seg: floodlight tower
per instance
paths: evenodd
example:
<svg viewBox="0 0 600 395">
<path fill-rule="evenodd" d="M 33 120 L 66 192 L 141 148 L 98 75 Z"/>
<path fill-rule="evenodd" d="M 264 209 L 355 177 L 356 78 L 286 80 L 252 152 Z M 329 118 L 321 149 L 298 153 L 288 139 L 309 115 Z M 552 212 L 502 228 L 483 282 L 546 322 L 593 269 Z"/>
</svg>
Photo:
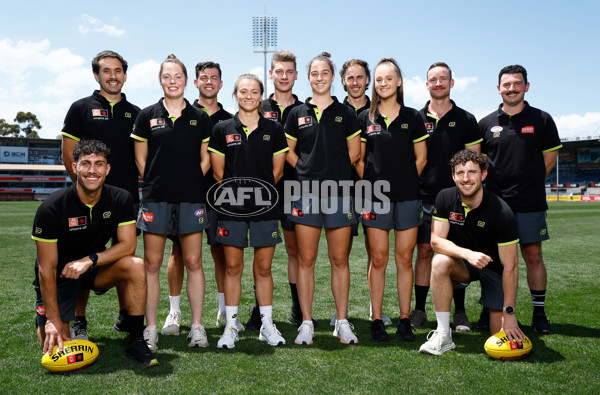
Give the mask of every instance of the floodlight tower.
<svg viewBox="0 0 600 395">
<path fill-rule="evenodd" d="M 277 17 L 273 16 L 260 16 L 256 17 L 252 17 L 253 34 L 253 38 L 252 40 L 255 53 L 264 53 L 264 98 L 268 99 L 267 86 L 267 53 L 272 52 L 276 52 L 277 42 Z"/>
</svg>

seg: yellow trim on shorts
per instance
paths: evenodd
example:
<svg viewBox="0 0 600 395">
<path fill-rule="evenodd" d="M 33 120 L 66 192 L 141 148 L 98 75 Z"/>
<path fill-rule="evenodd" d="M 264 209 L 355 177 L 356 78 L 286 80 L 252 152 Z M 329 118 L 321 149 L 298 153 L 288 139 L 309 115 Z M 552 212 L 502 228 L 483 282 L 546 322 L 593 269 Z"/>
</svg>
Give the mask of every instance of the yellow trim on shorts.
<svg viewBox="0 0 600 395">
<path fill-rule="evenodd" d="M 518 239 L 511 241 L 502 243 L 498 243 L 498 245 L 499 247 L 504 246 L 515 244 L 517 244 L 519 241 L 519 239 Z"/>
</svg>

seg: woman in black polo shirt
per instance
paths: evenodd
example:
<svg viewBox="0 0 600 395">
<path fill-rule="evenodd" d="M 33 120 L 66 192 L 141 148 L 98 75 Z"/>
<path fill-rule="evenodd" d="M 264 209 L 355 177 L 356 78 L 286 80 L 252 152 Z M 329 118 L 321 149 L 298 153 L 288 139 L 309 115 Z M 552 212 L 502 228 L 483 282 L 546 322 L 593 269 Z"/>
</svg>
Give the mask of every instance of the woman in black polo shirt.
<svg viewBox="0 0 600 395">
<path fill-rule="evenodd" d="M 285 130 L 290 148 L 287 155 L 287 162 L 296 169 L 298 179 L 302 185 L 300 199 L 295 201 L 290 219 L 295 222 L 299 255 L 299 266 L 297 286 L 303 317 L 296 340 L 296 344 L 309 344 L 313 342 L 314 328 L 311 316 L 315 283 L 314 272 L 321 230 L 324 226 L 332 270 L 332 289 L 335 301 L 337 317 L 334 333 L 344 344 L 352 344 L 358 342 L 346 317 L 350 282 L 348 254 L 352 225 L 355 221 L 349 189 L 343 194 L 341 180 L 351 184 L 351 167 L 360 157 L 359 128 L 354 110 L 343 104 L 331 95 L 331 85 L 334 79 L 334 66 L 329 53 L 325 52 L 311 60 L 308 69 L 308 78 L 312 89 L 313 97 L 308 98 L 305 103 L 292 109 L 286 121 Z M 312 182 L 319 187 L 316 198 L 309 198 L 307 185 Z M 323 188 L 329 184 L 330 188 Z"/>
<path fill-rule="evenodd" d="M 361 221 L 366 226 L 372 263 L 368 278 L 373 307 L 372 338 L 377 341 L 383 341 L 388 339 L 380 314 L 383 300 L 386 270 L 389 252 L 389 231 L 394 228 L 395 240 L 395 258 L 397 270 L 397 283 L 400 311 L 397 335 L 400 340 L 411 341 L 415 339 L 408 319 L 412 294 L 413 279 L 412 262 L 413 250 L 416 244 L 418 226 L 422 223 L 422 212 L 419 189 L 419 176 L 426 163 L 426 144 L 425 140 L 428 136 L 423 122 L 417 110 L 404 106 L 403 99 L 402 74 L 396 62 L 393 58 L 384 58 L 377 65 L 374 71 L 372 98 L 370 110 L 362 113 L 359 117 L 359 123 L 361 127 L 361 158 L 356 167 L 359 176 L 373 185 L 377 182 L 388 182 L 390 192 L 385 192 L 383 198 L 366 200 L 356 205 Z M 383 203 L 388 202 L 387 208 Z"/>
<path fill-rule="evenodd" d="M 179 235 L 184 263 L 188 273 L 187 290 L 192 312 L 192 327 L 189 335 L 191 347 L 204 347 L 208 345 L 205 331 L 201 323 L 205 289 L 205 282 L 201 259 L 202 231 L 209 226 L 205 211 L 203 177 L 211 165 L 207 149 L 212 129 L 212 122 L 204 111 L 191 105 L 183 96 L 187 80 L 186 66 L 172 54 L 161 65 L 159 76 L 164 95 L 157 103 L 142 110 L 136 120 L 132 136 L 135 140 L 135 158 L 138 169 L 144 181 L 141 205 L 137 225 L 144 233 L 144 258 L 147 276 L 146 329 L 143 336 L 151 349 L 156 349 L 158 340 L 156 317 L 160 294 L 159 274 L 167 236 L 173 234 Z M 171 311 L 167 320 L 174 326 L 173 334 L 179 334 L 180 311 Z"/>
<path fill-rule="evenodd" d="M 225 284 L 225 309 L 227 323 L 223 334 L 217 343 L 217 348 L 234 348 L 239 335 L 236 323 L 241 292 L 241 277 L 244 265 L 244 248 L 248 246 L 248 234 L 250 239 L 249 245 L 254 248 L 253 275 L 262 324 L 258 338 L 272 346 L 284 345 L 285 341 L 272 321 L 273 278 L 270 271 L 276 244 L 280 242 L 277 202 L 274 198 L 276 182 L 282 177 L 286 151 L 288 147 L 282 127 L 278 123 L 264 118 L 261 103 L 264 88 L 259 78 L 253 74 L 242 74 L 235 83 L 233 95 L 239 106 L 239 112 L 231 119 L 216 124 L 208 147 L 215 179 L 220 182 L 220 186 L 209 190 L 209 203 L 220 213 L 216 240 L 223 245 L 226 263 Z"/>
</svg>

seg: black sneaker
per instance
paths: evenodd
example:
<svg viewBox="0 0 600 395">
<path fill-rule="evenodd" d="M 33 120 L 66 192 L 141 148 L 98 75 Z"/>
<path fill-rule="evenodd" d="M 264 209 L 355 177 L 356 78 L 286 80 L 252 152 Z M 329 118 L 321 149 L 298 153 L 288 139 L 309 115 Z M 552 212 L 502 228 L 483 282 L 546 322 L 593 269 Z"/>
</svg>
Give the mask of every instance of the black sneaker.
<svg viewBox="0 0 600 395">
<path fill-rule="evenodd" d="M 259 330 L 262 324 L 260 317 L 259 307 L 255 305 L 252 310 L 250 319 L 248 321 L 245 325 L 245 330 Z"/>
<path fill-rule="evenodd" d="M 74 339 L 89 340 L 87 333 L 87 321 L 85 320 L 74 320 L 71 326 L 70 331 L 70 335 L 71 339 Z"/>
<path fill-rule="evenodd" d="M 126 325 L 125 327 L 125 322 L 126 314 L 122 311 L 120 311 L 115 323 L 112 329 L 116 332 L 127 332 Z"/>
<path fill-rule="evenodd" d="M 414 334 L 412 331 L 412 327 L 409 319 L 407 318 L 403 318 L 399 320 L 396 333 L 399 340 L 404 341 L 413 341 L 416 339 Z"/>
<path fill-rule="evenodd" d="M 532 320 L 532 327 L 533 331 L 542 335 L 546 335 L 555 334 L 545 314 L 534 314 Z"/>
<path fill-rule="evenodd" d="M 158 362 L 155 355 L 150 351 L 143 337 L 139 337 L 132 340 L 130 340 L 124 357 L 129 360 L 135 363 L 141 367 L 145 367 L 158 366 Z"/>
<path fill-rule="evenodd" d="M 373 340 L 378 342 L 387 341 L 389 340 L 389 338 L 384 325 L 383 321 L 381 319 L 377 319 L 372 322 L 371 327 L 371 335 Z"/>
<path fill-rule="evenodd" d="M 483 308 L 476 326 L 478 330 L 483 331 L 489 331 L 490 329 L 490 319 L 489 308 L 488 308 L 484 306 Z"/>
</svg>

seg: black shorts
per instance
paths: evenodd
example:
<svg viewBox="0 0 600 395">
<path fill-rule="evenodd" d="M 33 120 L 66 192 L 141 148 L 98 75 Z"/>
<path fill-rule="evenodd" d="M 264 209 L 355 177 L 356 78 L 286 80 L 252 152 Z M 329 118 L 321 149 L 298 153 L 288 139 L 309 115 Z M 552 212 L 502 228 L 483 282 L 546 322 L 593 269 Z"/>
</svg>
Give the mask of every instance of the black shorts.
<svg viewBox="0 0 600 395">
<path fill-rule="evenodd" d="M 99 267 L 88 269 L 85 273 L 76 280 L 70 279 L 57 282 L 57 302 L 60 315 L 62 322 L 66 323 L 75 319 L 75 311 L 79 294 L 81 289 L 90 289 L 99 294 L 105 293 L 107 291 L 94 288 L 94 283 Z M 37 267 L 36 268 L 36 276 L 33 283 L 36 294 L 36 326 L 44 326 L 46 322 L 46 313 L 41 291 Z"/>
<path fill-rule="evenodd" d="M 417 243 L 422 244 L 430 244 L 431 240 L 431 230 L 432 216 L 434 205 L 430 203 L 422 203 L 423 219 L 423 223 L 419 226 L 418 230 Z"/>
<path fill-rule="evenodd" d="M 219 221 L 219 225 L 217 231 L 217 240 L 220 244 L 244 248 L 249 246 L 252 247 L 259 247 L 274 246 L 282 241 L 279 229 L 279 224 L 277 220 L 268 220 L 266 221 L 249 222 L 245 221 Z"/>
<path fill-rule="evenodd" d="M 502 276 L 498 273 L 486 268 L 478 269 L 471 265 L 466 260 L 462 260 L 470 274 L 470 278 L 467 283 L 461 282 L 454 282 L 462 287 L 466 287 L 471 282 L 476 281 L 480 281 L 481 289 L 481 296 L 479 302 L 482 305 L 495 310 L 502 310 L 504 305 L 504 299 L 502 281 Z"/>
</svg>

